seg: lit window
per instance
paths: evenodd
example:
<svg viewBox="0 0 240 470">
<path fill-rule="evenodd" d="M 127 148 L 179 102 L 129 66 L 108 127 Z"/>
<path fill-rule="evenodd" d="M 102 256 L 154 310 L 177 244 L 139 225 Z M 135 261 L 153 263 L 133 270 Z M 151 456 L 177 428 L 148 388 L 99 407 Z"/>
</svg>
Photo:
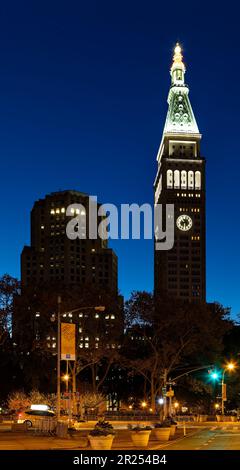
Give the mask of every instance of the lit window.
<svg viewBox="0 0 240 470">
<path fill-rule="evenodd" d="M 107 315 L 106 314 L 105 319 L 109 319 L 109 315 Z"/>
<path fill-rule="evenodd" d="M 79 346 L 82 350 L 83 347 L 83 343 L 80 343 Z"/>
<path fill-rule="evenodd" d="M 171 189 L 173 186 L 173 174 L 172 170 L 167 170 L 167 188 Z"/>
<path fill-rule="evenodd" d="M 180 174 L 179 170 L 175 170 L 174 173 L 174 188 L 179 188 L 180 186 Z"/>
<path fill-rule="evenodd" d="M 95 318 L 99 318 L 99 314 L 96 313 L 95 316 Z"/>
<path fill-rule="evenodd" d="M 182 189 L 186 189 L 187 187 L 187 173 L 184 169 L 182 172 L 181 170 L 181 187 Z"/>
<path fill-rule="evenodd" d="M 90 251 L 95 252 L 96 251 L 95 248 L 91 248 L 93 249 Z"/>
<path fill-rule="evenodd" d="M 83 209 L 81 212 L 81 215 L 85 215 L 85 211 Z"/>
<path fill-rule="evenodd" d="M 89 341 L 89 337 L 85 337 L 85 341 Z"/>
<path fill-rule="evenodd" d="M 60 209 L 56 209 L 56 214 L 59 214 L 60 213 Z"/>
<path fill-rule="evenodd" d="M 74 214 L 74 208 L 71 208 L 71 213 Z"/>
<path fill-rule="evenodd" d="M 200 171 L 196 171 L 195 174 L 195 189 L 197 190 L 201 189 L 201 175 Z"/>
<path fill-rule="evenodd" d="M 61 208 L 61 213 L 65 213 L 65 208 Z"/>
<path fill-rule="evenodd" d="M 83 313 L 80 313 L 79 316 L 81 319 L 83 317 Z"/>
<path fill-rule="evenodd" d="M 40 313 L 38 311 L 35 315 L 35 317 L 40 317 Z"/>
<path fill-rule="evenodd" d="M 56 348 L 56 343 L 53 343 L 52 346 L 54 348 Z"/>
<path fill-rule="evenodd" d="M 89 343 L 85 343 L 85 348 L 89 348 Z"/>
<path fill-rule="evenodd" d="M 111 315 L 111 319 L 115 319 L 115 315 Z"/>
<path fill-rule="evenodd" d="M 55 210 L 53 209 L 51 209 L 50 213 L 53 214 L 55 214 Z"/>
<path fill-rule="evenodd" d="M 68 317 L 72 318 L 74 316 L 72 315 L 74 314 L 70 313 L 69 312 Z"/>
<path fill-rule="evenodd" d="M 82 328 L 80 326 L 79 331 L 79 333 L 82 333 Z"/>
<path fill-rule="evenodd" d="M 95 348 L 97 349 L 99 345 L 97 344 L 99 343 L 95 343 Z"/>
<path fill-rule="evenodd" d="M 44 225 L 41 225 L 41 229 L 43 230 L 44 229 Z"/>
<path fill-rule="evenodd" d="M 77 207 L 76 212 L 76 214 L 80 214 L 80 211 Z"/>
<path fill-rule="evenodd" d="M 194 172 L 192 171 L 188 171 L 188 189 L 193 189 L 194 187 Z"/>
</svg>

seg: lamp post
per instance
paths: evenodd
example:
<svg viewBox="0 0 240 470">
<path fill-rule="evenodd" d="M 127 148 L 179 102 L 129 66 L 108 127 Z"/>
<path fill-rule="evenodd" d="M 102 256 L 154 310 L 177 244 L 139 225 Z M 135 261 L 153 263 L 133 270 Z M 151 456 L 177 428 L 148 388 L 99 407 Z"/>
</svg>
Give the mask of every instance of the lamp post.
<svg viewBox="0 0 240 470">
<path fill-rule="evenodd" d="M 234 370 L 236 366 L 235 364 L 231 362 L 232 363 L 227 364 L 224 368 L 222 374 L 222 378 L 221 385 L 222 391 L 221 406 L 222 416 L 224 416 L 224 401 L 226 401 L 226 385 L 224 382 L 225 375 L 226 371 L 230 371 Z"/>
<path fill-rule="evenodd" d="M 61 303 L 62 301 L 61 296 L 58 296 L 57 301 L 58 306 L 57 313 L 57 404 L 56 409 L 57 420 L 58 422 L 60 418 L 61 400 Z M 89 307 L 79 307 L 68 312 L 64 312 L 65 314 L 74 313 L 80 310 L 86 310 L 93 309 L 96 311 L 104 312 L 105 310 L 105 306 L 91 306 Z M 53 322 L 55 319 L 55 315 L 53 315 L 52 320 Z M 66 383 L 68 387 L 68 379 Z M 73 393 L 74 395 L 74 391 L 73 389 Z"/>
<path fill-rule="evenodd" d="M 58 422 L 60 418 L 61 398 L 61 394 L 60 396 L 61 390 L 61 317 L 61 296 L 58 296 L 57 302 L 58 302 L 57 326 L 57 420 Z"/>
</svg>

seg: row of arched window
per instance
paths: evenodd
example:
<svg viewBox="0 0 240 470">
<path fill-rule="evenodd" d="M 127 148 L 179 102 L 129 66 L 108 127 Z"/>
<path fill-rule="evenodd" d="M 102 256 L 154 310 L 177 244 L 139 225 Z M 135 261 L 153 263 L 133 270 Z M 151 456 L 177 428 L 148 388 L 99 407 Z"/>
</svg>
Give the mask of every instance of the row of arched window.
<svg viewBox="0 0 240 470">
<path fill-rule="evenodd" d="M 179 189 L 179 188 L 184 189 L 191 189 L 200 190 L 201 188 L 201 172 L 199 171 L 195 171 L 195 172 L 191 170 L 190 171 L 182 170 L 183 171 L 175 170 L 167 170 L 167 188 L 172 189 L 172 188 Z"/>
</svg>

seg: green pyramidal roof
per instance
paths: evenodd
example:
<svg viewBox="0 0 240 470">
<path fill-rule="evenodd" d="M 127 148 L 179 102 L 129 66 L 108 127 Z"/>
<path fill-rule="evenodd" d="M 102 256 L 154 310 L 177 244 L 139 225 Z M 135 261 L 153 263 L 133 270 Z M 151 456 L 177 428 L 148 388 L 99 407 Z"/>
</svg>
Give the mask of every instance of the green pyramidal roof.
<svg viewBox="0 0 240 470">
<path fill-rule="evenodd" d="M 172 82 L 168 97 L 168 102 L 169 106 L 163 133 L 177 133 L 175 134 L 188 133 L 199 134 L 199 130 L 193 113 L 188 94 L 189 90 L 184 81 L 185 70 L 185 66 L 182 60 L 181 47 L 177 44 L 174 51 L 173 63 L 170 71 Z"/>
</svg>

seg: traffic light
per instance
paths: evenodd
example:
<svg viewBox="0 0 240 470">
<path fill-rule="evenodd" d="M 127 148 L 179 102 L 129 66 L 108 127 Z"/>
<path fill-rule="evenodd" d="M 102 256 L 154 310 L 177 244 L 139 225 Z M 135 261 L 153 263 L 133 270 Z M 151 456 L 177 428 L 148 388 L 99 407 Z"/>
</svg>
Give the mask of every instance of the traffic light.
<svg viewBox="0 0 240 470">
<path fill-rule="evenodd" d="M 209 370 L 208 372 L 210 375 L 211 379 L 215 381 L 219 379 L 219 372 L 215 370 Z"/>
</svg>

